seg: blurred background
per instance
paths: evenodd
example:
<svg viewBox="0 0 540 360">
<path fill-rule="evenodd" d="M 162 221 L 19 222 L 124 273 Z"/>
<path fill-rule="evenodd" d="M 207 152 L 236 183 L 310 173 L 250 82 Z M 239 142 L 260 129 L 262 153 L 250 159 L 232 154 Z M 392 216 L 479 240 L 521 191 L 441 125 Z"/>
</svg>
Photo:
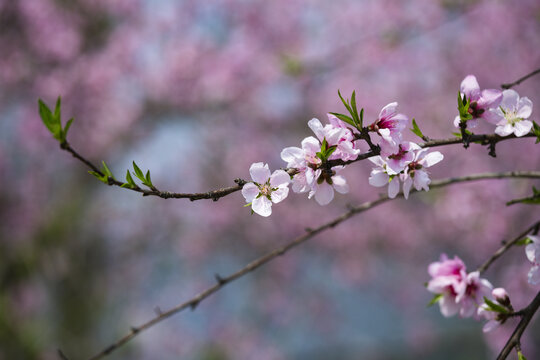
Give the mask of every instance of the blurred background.
<svg viewBox="0 0 540 360">
<path fill-rule="evenodd" d="M 416 119 L 424 133 L 435 139 L 452 136 L 458 87 L 464 76 L 475 73 L 482 88 L 498 88 L 501 83 L 513 81 L 540 66 L 540 3 L 536 0 L 504 1 L 432 0 L 409 1 L 235 0 L 206 1 L 184 0 L 0 0 L 0 359 L 55 359 L 59 347 L 72 359 L 85 359 L 153 315 L 155 306 L 165 309 L 184 301 L 214 283 L 213 273 L 228 275 L 255 258 L 345 211 L 347 205 L 375 199 L 383 190 L 367 185 L 371 163 L 361 162 L 344 170 L 352 191 L 323 208 L 303 194 L 294 194 L 274 208 L 270 219 L 252 215 L 239 192 L 215 202 L 144 198 L 130 191 L 104 186 L 81 164 L 60 150 L 37 116 L 37 97 L 51 104 L 62 95 L 64 120 L 76 117 L 68 138 L 73 147 L 96 163 L 105 160 L 117 178 L 122 178 L 134 159 L 143 169 L 151 169 L 153 182 L 163 191 L 196 192 L 232 185 L 235 177 L 249 178 L 249 164 L 263 160 L 274 170 L 285 165 L 278 156 L 284 147 L 297 145 L 311 133 L 306 122 L 315 116 L 325 122 L 327 111 L 344 112 L 336 91 L 349 95 L 353 89 L 369 123 L 384 105 L 397 100 L 400 112 Z M 423 285 L 428 279 L 427 266 L 444 252 L 462 257 L 471 272 L 499 247 L 501 240 L 512 238 L 538 219 L 539 209 L 526 205 L 504 206 L 509 199 L 530 195 L 534 181 L 506 180 L 457 185 L 401 199 L 364 213 L 325 233 L 223 289 L 192 312 L 181 313 L 147 331 L 108 358 L 113 359 L 183 359 L 212 360 L 247 359 L 492 359 L 515 326 L 511 322 L 484 337 L 481 323 L 470 319 L 443 318 L 437 307 L 425 308 L 431 297 Z M 498 144 L 496 159 L 480 146 L 439 148 L 446 160 L 431 169 L 433 179 L 479 172 L 538 169 L 540 156 L 532 138 Z M 506 286 L 517 309 L 527 304 L 539 288 L 527 284 L 528 263 L 523 248 L 512 250 L 484 275 L 496 286 Z M 528 359 L 540 358 L 540 325 L 534 322 L 522 341 Z M 540 76 L 514 88 L 539 105 Z M 493 132 L 493 126 L 484 125 L 478 131 Z"/>
</svg>

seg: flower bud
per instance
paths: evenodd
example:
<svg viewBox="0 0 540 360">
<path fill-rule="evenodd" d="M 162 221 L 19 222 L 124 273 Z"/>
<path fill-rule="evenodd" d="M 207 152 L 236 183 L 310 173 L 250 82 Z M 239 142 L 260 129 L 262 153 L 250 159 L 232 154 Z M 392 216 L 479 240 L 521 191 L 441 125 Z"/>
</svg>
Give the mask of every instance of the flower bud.
<svg viewBox="0 0 540 360">
<path fill-rule="evenodd" d="M 510 306 L 510 300 L 507 291 L 503 288 L 496 288 L 492 290 L 492 295 L 495 299 L 498 302 L 502 305 L 508 307 Z"/>
</svg>

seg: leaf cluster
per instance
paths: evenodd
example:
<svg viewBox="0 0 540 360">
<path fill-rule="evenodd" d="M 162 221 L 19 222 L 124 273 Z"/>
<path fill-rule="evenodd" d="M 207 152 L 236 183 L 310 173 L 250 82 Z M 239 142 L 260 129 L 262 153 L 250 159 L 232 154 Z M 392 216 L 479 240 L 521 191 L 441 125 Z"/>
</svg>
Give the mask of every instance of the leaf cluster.
<svg viewBox="0 0 540 360">
<path fill-rule="evenodd" d="M 74 119 L 72 118 L 67 122 L 64 128 L 62 128 L 61 119 L 61 97 L 59 96 L 57 100 L 54 112 L 54 114 L 51 110 L 41 99 L 38 99 L 39 111 L 40 116 L 44 124 L 51 133 L 55 139 L 59 141 L 62 144 L 66 143 L 67 134 L 70 127 Z"/>
<path fill-rule="evenodd" d="M 470 99 L 467 99 L 466 95 L 458 91 L 458 109 L 461 123 L 465 123 L 467 121 L 472 119 L 473 117 L 469 112 L 470 103 Z"/>
<path fill-rule="evenodd" d="M 352 126 L 361 132 L 363 125 L 363 118 L 364 110 L 362 107 L 359 113 L 358 111 L 356 101 L 355 91 L 352 92 L 351 99 L 345 100 L 342 96 L 338 89 L 338 94 L 342 102 L 348 111 L 350 116 L 344 114 L 331 112 L 329 113 L 335 116 L 339 119 Z"/>
</svg>

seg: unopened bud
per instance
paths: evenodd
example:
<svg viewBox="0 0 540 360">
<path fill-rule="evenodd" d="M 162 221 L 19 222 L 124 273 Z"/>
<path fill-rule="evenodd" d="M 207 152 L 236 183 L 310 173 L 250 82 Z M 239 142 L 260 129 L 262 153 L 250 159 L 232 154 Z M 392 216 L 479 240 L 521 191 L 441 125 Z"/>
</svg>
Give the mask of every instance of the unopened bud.
<svg viewBox="0 0 540 360">
<path fill-rule="evenodd" d="M 496 288 L 492 290 L 492 295 L 495 299 L 498 302 L 502 305 L 508 307 L 510 306 L 510 301 L 509 296 L 507 292 L 504 288 Z"/>
</svg>

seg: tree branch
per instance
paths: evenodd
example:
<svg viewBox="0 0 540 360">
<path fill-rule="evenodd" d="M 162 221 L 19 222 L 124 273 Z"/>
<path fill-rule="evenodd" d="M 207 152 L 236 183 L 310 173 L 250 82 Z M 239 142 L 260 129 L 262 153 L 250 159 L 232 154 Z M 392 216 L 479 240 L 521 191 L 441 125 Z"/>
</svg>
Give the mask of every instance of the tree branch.
<svg viewBox="0 0 540 360">
<path fill-rule="evenodd" d="M 535 75 L 540 73 L 540 68 L 536 70 L 535 70 L 519 79 L 511 83 L 502 84 L 501 87 L 501 88 L 505 89 L 509 89 L 513 87 L 514 86 L 518 85 L 522 82 Z"/>
<path fill-rule="evenodd" d="M 520 343 L 521 337 L 523 333 L 527 327 L 532 318 L 540 306 L 540 291 L 529 305 L 525 308 L 519 311 L 522 313 L 520 321 L 509 339 L 499 354 L 496 360 L 505 360 L 510 353 L 514 347 L 520 350 Z"/>
<path fill-rule="evenodd" d="M 482 265 L 476 270 L 481 273 L 485 272 L 488 269 L 490 265 L 507 251 L 519 241 L 530 233 L 537 233 L 539 229 L 540 225 L 540 220 L 529 227 L 524 231 L 512 240 L 506 243 L 500 248 Z"/>
<path fill-rule="evenodd" d="M 248 181 L 238 178 L 234 180 L 237 185 L 229 187 L 222 188 L 201 193 L 178 193 L 165 191 L 161 191 L 154 187 L 149 190 L 143 189 L 139 187 L 123 187 L 126 189 L 140 193 L 144 196 L 155 196 L 166 199 L 172 198 L 179 199 L 188 199 L 192 201 L 206 199 L 211 199 L 215 202 L 220 198 L 240 190 Z M 470 135 L 470 142 L 476 142 L 482 145 L 493 145 L 499 142 L 517 138 L 514 134 L 503 137 L 496 134 L 480 134 L 478 135 Z M 66 141 L 60 145 L 61 149 L 71 153 L 73 157 L 84 163 L 87 167 L 101 176 L 105 176 L 100 169 L 93 163 L 81 155 Z M 431 140 L 418 145 L 423 148 L 443 146 L 463 143 L 462 138 L 454 138 Z M 376 146 L 376 150 L 372 150 L 359 155 L 357 159 L 349 161 L 335 160 L 329 161 L 330 166 L 342 165 L 346 165 L 372 157 L 379 155 L 380 151 Z M 108 185 L 121 187 L 127 183 L 108 177 Z M 289 168 L 285 170 L 292 176 L 297 170 L 293 168 Z M 534 133 L 530 133 L 522 137 L 535 137 Z"/>
<path fill-rule="evenodd" d="M 352 207 L 346 212 L 340 216 L 314 229 L 306 229 L 306 233 L 289 242 L 285 245 L 274 250 L 258 258 L 236 272 L 226 277 L 217 276 L 215 284 L 188 300 L 166 311 L 158 311 L 156 317 L 137 327 L 131 327 L 131 331 L 95 355 L 89 358 L 89 360 L 96 360 L 101 359 L 128 342 L 143 331 L 164 320 L 188 308 L 193 310 L 205 299 L 216 292 L 229 283 L 240 278 L 249 273 L 255 270 L 279 256 L 283 255 L 293 248 L 305 242 L 314 236 L 345 221 L 355 215 L 361 213 L 388 201 L 392 199 L 385 195 L 374 201 L 366 202 L 358 206 Z M 540 171 L 512 171 L 514 172 L 492 173 L 485 173 L 477 174 L 461 177 L 454 177 L 433 181 L 430 185 L 431 189 L 447 186 L 452 184 L 490 179 L 517 178 L 540 178 Z M 397 197 L 402 197 L 404 193 L 400 192 Z M 417 191 L 413 189 L 410 193 L 416 193 Z"/>
</svg>

